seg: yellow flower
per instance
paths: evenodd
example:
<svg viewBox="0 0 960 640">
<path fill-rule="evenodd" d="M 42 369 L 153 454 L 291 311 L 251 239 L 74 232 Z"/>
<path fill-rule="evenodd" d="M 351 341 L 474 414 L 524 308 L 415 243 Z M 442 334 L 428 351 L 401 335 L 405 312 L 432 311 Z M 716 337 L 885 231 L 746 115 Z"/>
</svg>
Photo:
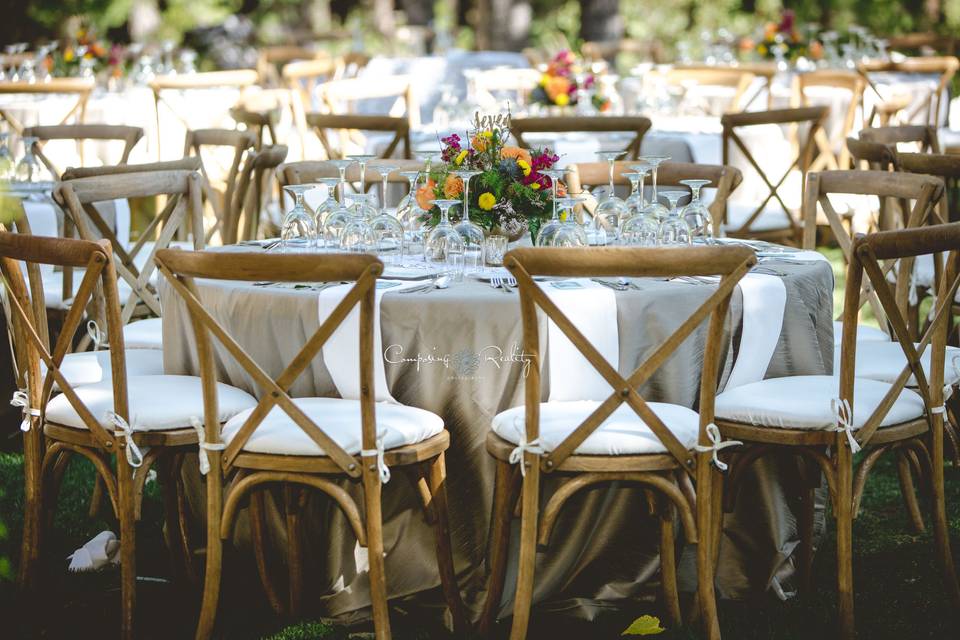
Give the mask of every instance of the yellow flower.
<svg viewBox="0 0 960 640">
<path fill-rule="evenodd" d="M 538 190 L 542 187 L 541 186 L 539 183 L 533 182 L 535 183 L 532 183 L 528 186 L 533 190 Z"/>
<path fill-rule="evenodd" d="M 524 176 L 529 176 L 532 170 L 531 165 L 526 161 L 522 159 L 517 159 L 517 163 L 521 170 Z"/>
<path fill-rule="evenodd" d="M 539 84 L 541 85 L 539 86 L 545 87 L 549 81 L 551 77 L 547 74 L 545 73 L 541 75 Z"/>
<path fill-rule="evenodd" d="M 568 105 L 570 100 L 569 95 L 565 93 L 556 96 L 555 101 L 556 105 L 562 107 Z"/>
<path fill-rule="evenodd" d="M 468 150 L 464 148 L 457 156 L 455 160 L 455 164 L 460 165 L 461 165 L 468 154 Z"/>
<path fill-rule="evenodd" d="M 74 52 L 72 48 L 69 48 L 65 50 L 63 55 L 64 61 L 69 62 L 73 60 L 75 56 Z"/>
<path fill-rule="evenodd" d="M 482 132 L 483 137 L 490 139 L 493 137 L 493 132 L 489 130 L 486 130 Z"/>
<path fill-rule="evenodd" d="M 493 194 L 489 192 L 485 192 L 479 196 L 478 203 L 481 209 L 488 211 L 492 209 L 496 204 L 496 198 Z"/>
</svg>

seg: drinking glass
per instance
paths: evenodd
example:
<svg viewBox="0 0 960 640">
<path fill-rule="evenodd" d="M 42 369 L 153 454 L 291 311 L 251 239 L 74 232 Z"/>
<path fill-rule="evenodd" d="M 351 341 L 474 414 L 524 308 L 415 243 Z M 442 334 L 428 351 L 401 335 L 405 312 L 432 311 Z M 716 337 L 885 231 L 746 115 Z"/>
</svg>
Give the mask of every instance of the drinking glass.
<svg viewBox="0 0 960 640">
<path fill-rule="evenodd" d="M 404 228 L 411 229 L 420 227 L 427 212 L 420 207 L 416 199 L 416 195 L 418 182 L 421 170 L 399 172 L 401 175 L 409 181 L 409 191 L 405 197 L 399 202 L 397 210 L 397 216 Z"/>
<path fill-rule="evenodd" d="M 394 164 L 382 163 L 374 166 L 381 179 L 381 189 L 380 200 L 381 210 L 386 209 L 387 205 L 387 192 L 389 179 L 389 175 L 398 169 L 398 166 Z"/>
<path fill-rule="evenodd" d="M 449 222 L 449 211 L 451 207 L 460 204 L 460 200 L 448 199 L 438 199 L 433 202 L 440 209 L 441 219 L 437 226 L 430 231 L 424 246 L 424 258 L 427 262 L 445 265 L 452 270 L 455 279 L 459 278 L 463 262 L 463 256 L 465 248 L 463 238 Z"/>
<path fill-rule="evenodd" d="M 315 219 L 318 229 L 321 229 L 325 223 L 327 216 L 338 208 L 338 203 L 336 199 L 336 188 L 339 182 L 339 178 L 333 177 L 319 178 L 319 182 L 327 187 L 327 196 L 325 200 L 316 207 L 315 212 Z"/>
<path fill-rule="evenodd" d="M 580 198 L 567 197 L 558 199 L 558 205 L 562 211 L 567 213 L 565 220 L 557 231 L 553 239 L 551 246 L 558 247 L 573 247 L 588 246 L 588 238 L 583 228 L 577 223 L 574 208 L 580 202 Z"/>
<path fill-rule="evenodd" d="M 701 188 L 710 184 L 711 180 L 696 179 L 680 180 L 680 184 L 690 187 L 692 194 L 691 201 L 682 209 L 682 216 L 690 230 L 691 236 L 693 240 L 701 239 L 707 244 L 714 244 L 715 232 L 710 211 L 700 198 Z"/>
<path fill-rule="evenodd" d="M 476 175 L 480 175 L 482 171 L 470 170 L 458 170 L 450 173 L 460 178 L 463 183 L 463 203 L 461 220 L 454 225 L 455 230 L 461 235 L 464 241 L 464 256 L 465 268 L 469 270 L 482 269 L 482 254 L 485 235 L 483 229 L 469 219 L 469 180 Z"/>
<path fill-rule="evenodd" d="M 491 266 L 502 266 L 503 262 L 503 258 L 507 248 L 508 240 L 506 236 L 498 235 L 491 235 L 485 239 L 484 246 L 484 260 L 486 265 Z"/>
<path fill-rule="evenodd" d="M 340 249 L 344 251 L 363 253 L 374 252 L 376 248 L 376 243 L 370 222 L 372 218 L 368 218 L 366 208 L 370 206 L 367 202 L 367 194 L 349 194 L 350 208 L 352 214 L 340 233 Z"/>
<path fill-rule="evenodd" d="M 631 180 L 632 192 L 625 202 L 627 208 L 628 216 L 637 215 L 647 204 L 644 193 L 646 176 L 650 174 L 651 166 L 644 164 L 630 165 L 629 168 L 635 173 L 631 174 L 623 174 Z M 629 177 L 632 175 L 636 175 L 636 183 Z"/>
<path fill-rule="evenodd" d="M 332 159 L 330 160 L 326 161 L 337 169 L 339 177 L 340 193 L 340 204 L 346 204 L 346 184 L 345 172 L 348 167 L 354 163 L 354 160 L 348 159 Z"/>
<path fill-rule="evenodd" d="M 53 182 L 54 178 L 47 167 L 39 162 L 34 154 L 34 147 L 38 140 L 38 138 L 30 136 L 23 136 L 24 154 L 17 164 L 14 170 L 14 180 L 22 182 Z"/>
<path fill-rule="evenodd" d="M 626 216 L 627 210 L 625 202 L 615 194 L 614 177 L 615 161 L 625 153 L 624 151 L 599 152 L 600 158 L 606 160 L 609 166 L 609 192 L 606 198 L 598 204 L 594 216 L 595 227 L 599 229 L 601 225 L 615 237 L 622 218 Z"/>
<path fill-rule="evenodd" d="M 382 179 L 381 206 L 380 213 L 370 223 L 376 245 L 377 253 L 384 259 L 391 258 L 393 263 L 402 264 L 404 249 L 404 230 L 402 225 L 396 217 L 388 212 L 386 196 L 389 174 L 397 169 L 396 165 L 377 165 L 377 170 Z"/>
<path fill-rule="evenodd" d="M 301 184 L 284 186 L 285 191 L 294 198 L 294 205 L 284 217 L 281 227 L 281 251 L 286 252 L 308 251 L 315 245 L 317 234 L 316 224 L 313 217 L 304 205 L 304 194 L 316 187 L 311 184 Z"/>
<path fill-rule="evenodd" d="M 562 169 L 544 169 L 539 172 L 551 179 L 552 199 L 553 212 L 550 220 L 541 225 L 535 240 L 537 246 L 551 246 L 554 237 L 561 224 L 558 211 L 557 195 L 557 182 L 565 175 L 566 171 Z"/>
<path fill-rule="evenodd" d="M 670 202 L 669 214 L 660 222 L 660 244 L 666 246 L 691 244 L 691 236 L 690 229 L 680 214 L 678 207 L 678 201 L 687 195 L 686 191 L 672 190 L 660 193 Z"/>
<path fill-rule="evenodd" d="M 323 243 L 326 248 L 339 248 L 341 236 L 344 228 L 351 218 L 353 214 L 346 202 L 346 183 L 344 177 L 345 165 L 341 169 L 340 164 L 345 161 L 329 161 L 340 169 L 340 177 L 336 180 L 339 184 L 339 202 L 334 201 L 330 206 L 324 221 L 323 232 Z"/>
<path fill-rule="evenodd" d="M 648 213 L 652 214 L 659 220 L 665 217 L 670 212 L 667 208 L 659 202 L 657 175 L 659 165 L 671 159 L 666 156 L 644 156 L 639 159 L 650 167 L 652 182 L 652 192 L 651 201 L 646 208 Z"/>
<path fill-rule="evenodd" d="M 9 136 L 9 132 L 0 132 L 0 180 L 10 180 L 14 167 L 13 159 L 8 144 Z"/>
<path fill-rule="evenodd" d="M 360 170 L 360 193 L 366 193 L 365 175 L 366 167 L 368 161 L 377 157 L 375 154 L 354 154 L 353 155 L 347 156 L 347 158 L 359 164 Z"/>
</svg>

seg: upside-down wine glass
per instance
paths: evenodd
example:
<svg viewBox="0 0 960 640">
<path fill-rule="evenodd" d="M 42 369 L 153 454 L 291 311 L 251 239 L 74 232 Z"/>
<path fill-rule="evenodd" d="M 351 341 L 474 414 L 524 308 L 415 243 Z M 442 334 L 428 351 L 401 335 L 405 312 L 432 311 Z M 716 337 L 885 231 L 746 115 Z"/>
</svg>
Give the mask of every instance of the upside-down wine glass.
<svg viewBox="0 0 960 640">
<path fill-rule="evenodd" d="M 553 211 L 551 219 L 542 225 L 539 230 L 535 240 L 537 246 L 551 246 L 553 238 L 562 224 L 559 217 L 557 197 L 558 199 L 558 192 L 557 185 L 559 180 L 563 178 L 566 172 L 564 169 L 541 169 L 540 173 L 550 178 L 551 182 Z"/>
<path fill-rule="evenodd" d="M 651 167 L 645 164 L 629 165 L 629 168 L 635 173 L 623 175 L 631 180 L 632 193 L 625 202 L 627 209 L 627 215 L 631 217 L 639 213 L 647 204 L 644 193 L 646 176 L 650 174 Z M 631 175 L 636 176 L 636 182 L 630 178 Z"/>
<path fill-rule="evenodd" d="M 650 166 L 651 177 L 652 181 L 652 190 L 651 201 L 647 206 L 645 212 L 654 215 L 658 220 L 662 220 L 669 212 L 668 208 L 659 202 L 658 185 L 658 168 L 660 164 L 671 159 L 666 156 L 644 156 L 639 159 Z"/>
<path fill-rule="evenodd" d="M 672 190 L 662 192 L 660 195 L 666 198 L 670 204 L 669 214 L 660 222 L 660 244 L 666 246 L 690 245 L 691 241 L 690 229 L 680 214 L 678 207 L 678 201 L 688 195 L 686 191 Z"/>
<path fill-rule="evenodd" d="M 656 246 L 659 229 L 659 223 L 653 218 L 642 213 L 645 204 L 642 197 L 643 187 L 643 179 L 648 171 L 648 168 L 642 165 L 638 165 L 643 171 L 622 174 L 632 183 L 633 192 L 627 202 L 630 214 L 622 223 L 619 232 L 619 237 L 621 244 L 627 245 Z"/>
<path fill-rule="evenodd" d="M 373 154 L 354 154 L 347 157 L 350 158 L 349 159 L 359 164 L 360 182 L 360 193 L 366 193 L 365 172 L 367 163 L 372 159 L 376 158 L 377 156 Z"/>
<path fill-rule="evenodd" d="M 456 279 L 462 269 L 465 248 L 463 238 L 449 222 L 449 211 L 451 207 L 460 204 L 460 200 L 450 199 L 437 199 L 432 202 L 440 209 L 441 218 L 439 223 L 430 232 L 424 245 L 424 257 L 427 262 L 444 265 L 453 272 Z"/>
<path fill-rule="evenodd" d="M 551 246 L 558 247 L 577 247 L 588 246 L 588 240 L 587 235 L 584 230 L 576 220 L 576 216 L 573 208 L 580 202 L 580 198 L 566 197 L 559 199 L 558 204 L 561 210 L 567 213 L 564 221 L 553 238 Z"/>
<path fill-rule="evenodd" d="M 352 215 L 345 225 L 340 235 L 340 249 L 344 251 L 362 253 L 374 252 L 376 244 L 373 232 L 366 212 L 368 195 L 361 193 L 349 194 L 348 198 L 351 204 Z"/>
<path fill-rule="evenodd" d="M 337 181 L 339 185 L 339 201 L 333 202 L 325 219 L 323 228 L 324 244 L 327 248 L 336 249 L 340 247 L 340 239 L 344 228 L 351 218 L 353 214 L 346 202 L 346 192 L 345 169 L 353 161 L 343 160 L 332 160 L 328 162 L 339 170 L 339 177 Z"/>
<path fill-rule="evenodd" d="M 318 229 L 322 229 L 326 222 L 327 217 L 338 208 L 338 203 L 336 199 L 336 188 L 339 182 L 339 178 L 335 177 L 325 177 L 319 179 L 319 183 L 327 187 L 327 194 L 326 199 L 317 206 L 315 210 L 315 219 Z"/>
<path fill-rule="evenodd" d="M 339 177 L 340 193 L 340 203 L 345 205 L 346 201 L 345 195 L 346 193 L 346 179 L 345 170 L 356 161 L 348 158 L 342 159 L 333 159 L 326 161 L 337 169 Z"/>
<path fill-rule="evenodd" d="M 693 241 L 700 240 L 707 244 L 713 244 L 715 240 L 715 232 L 711 213 L 700 197 L 701 188 L 710 184 L 711 180 L 697 179 L 680 180 L 680 184 L 690 187 L 692 195 L 691 200 L 682 210 L 682 216 L 689 228 Z"/>
<path fill-rule="evenodd" d="M 598 153 L 600 158 L 607 161 L 609 166 L 609 191 L 607 197 L 595 208 L 594 221 L 597 231 L 602 226 L 615 238 L 618 229 L 622 218 L 626 216 L 627 210 L 624 201 L 615 194 L 614 176 L 616 160 L 624 155 L 625 151 L 611 151 Z"/>
<path fill-rule="evenodd" d="M 404 251 L 404 228 L 397 218 L 389 213 L 386 197 L 389 175 L 397 169 L 396 165 L 383 164 L 376 167 L 382 178 L 381 205 L 380 213 L 370 223 L 376 245 L 377 252 L 382 258 L 391 257 L 396 264 L 402 264 Z"/>
<path fill-rule="evenodd" d="M 409 180 L 409 191 L 400 201 L 397 208 L 397 216 L 404 228 L 411 229 L 419 227 L 421 224 L 426 211 L 419 206 L 416 197 L 419 179 L 422 171 L 419 170 L 400 172 L 400 175 Z"/>
<path fill-rule="evenodd" d="M 294 205 L 284 217 L 281 228 L 281 251 L 286 252 L 302 252 L 307 251 L 314 247 L 317 235 L 317 228 L 313 217 L 304 205 L 304 194 L 316 187 L 312 184 L 300 184 L 284 186 L 285 191 L 294 198 Z"/>
<path fill-rule="evenodd" d="M 461 179 L 463 186 L 463 204 L 461 220 L 454 225 L 454 229 L 460 234 L 464 241 L 464 269 L 475 270 L 482 269 L 482 262 L 483 246 L 485 235 L 482 228 L 470 220 L 469 213 L 469 183 L 471 178 L 482 173 L 482 171 L 472 170 L 458 170 L 451 173 Z"/>
</svg>

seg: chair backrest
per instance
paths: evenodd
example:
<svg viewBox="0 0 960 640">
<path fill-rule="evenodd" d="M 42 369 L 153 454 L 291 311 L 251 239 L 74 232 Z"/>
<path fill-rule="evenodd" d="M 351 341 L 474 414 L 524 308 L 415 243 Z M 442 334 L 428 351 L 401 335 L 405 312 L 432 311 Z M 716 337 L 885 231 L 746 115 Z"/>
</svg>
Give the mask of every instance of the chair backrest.
<svg viewBox="0 0 960 640">
<path fill-rule="evenodd" d="M 946 185 L 945 196 L 941 202 L 941 218 L 945 221 L 956 221 L 960 216 L 960 198 L 958 198 L 958 188 L 960 188 L 960 155 L 952 154 L 922 153 L 896 153 L 896 161 L 901 171 L 912 173 L 936 176 L 942 179 Z"/>
<path fill-rule="evenodd" d="M 638 159 L 643 138 L 652 125 L 649 118 L 638 116 L 549 116 L 545 117 L 511 118 L 511 133 L 521 147 L 530 148 L 523 136 L 529 133 L 626 133 L 633 135 L 625 148 L 628 157 L 634 160 Z"/>
<path fill-rule="evenodd" d="M 804 228 L 804 248 L 814 250 L 816 239 L 816 224 L 818 209 L 825 215 L 834 238 L 841 250 L 845 262 L 849 263 L 852 255 L 853 243 L 841 216 L 837 213 L 830 201 L 830 195 L 851 195 L 874 196 L 881 200 L 888 198 L 904 202 L 914 201 L 913 209 L 901 211 L 904 218 L 898 225 L 904 228 L 914 228 L 940 222 L 936 207 L 944 192 L 943 182 L 936 177 L 884 171 L 828 171 L 808 174 L 803 206 Z M 884 321 L 883 308 L 874 290 L 868 288 L 862 294 L 856 306 L 858 310 L 868 301 L 882 327 Z M 886 273 L 892 270 L 896 264 L 892 262 L 884 266 Z M 910 271 L 901 265 L 899 273 L 912 273 L 912 264 Z M 903 288 L 905 296 L 909 289 Z M 906 281 L 910 278 L 900 278 Z"/>
<path fill-rule="evenodd" d="M 52 78 L 48 81 L 39 83 L 17 82 L 0 82 L 0 95 L 7 94 L 40 94 L 47 95 L 56 94 L 76 96 L 76 101 L 68 111 L 59 121 L 51 124 L 64 124 L 76 115 L 76 121 L 82 123 L 85 117 L 86 108 L 89 97 L 96 85 L 95 78 Z M 0 107 L 0 117 L 8 123 L 15 133 L 21 133 L 25 126 L 7 109 Z"/>
<path fill-rule="evenodd" d="M 801 221 L 784 201 L 781 190 L 794 168 L 800 172 L 801 178 L 805 177 L 812 161 L 816 136 L 829 112 L 828 107 L 818 106 L 732 114 L 727 114 L 721 117 L 723 164 L 730 167 L 735 148 L 742 154 L 749 165 L 765 184 L 769 192 L 738 229 L 727 229 L 729 235 L 741 237 L 755 235 L 753 225 L 765 211 L 767 203 L 775 199 L 785 213 L 790 228 L 783 230 L 788 238 L 799 239 L 802 231 Z M 772 177 L 762 163 L 763 157 L 761 149 L 749 149 L 740 132 L 743 128 L 771 126 L 794 128 L 795 132 L 794 156 L 787 166 L 786 172 L 781 176 Z M 760 154 L 760 162 L 753 154 Z"/>
<path fill-rule="evenodd" d="M 393 137 L 377 156 L 381 158 L 391 158 L 399 145 L 402 149 L 403 158 L 409 160 L 412 156 L 409 120 L 405 117 L 377 115 L 309 113 L 305 115 L 307 124 L 314 129 L 328 157 L 332 159 L 343 158 L 352 153 L 351 146 L 363 150 L 364 142 L 361 132 L 377 132 L 392 133 Z M 338 145 L 332 145 L 328 132 L 336 132 L 338 140 Z"/>
<path fill-rule="evenodd" d="M 223 244 L 233 244 L 241 240 L 255 239 L 259 228 L 260 214 L 269 191 L 268 185 L 274 173 L 287 156 L 287 147 L 282 145 L 264 146 L 258 151 L 249 153 L 238 179 L 231 203 L 221 231 Z"/>
<path fill-rule="evenodd" d="M 668 186 L 686 189 L 679 181 L 691 179 L 711 180 L 707 187 L 717 189 L 714 199 L 708 207 L 716 223 L 723 219 L 728 198 L 742 181 L 742 174 L 738 169 L 720 165 L 705 165 L 689 163 L 666 162 L 658 166 L 658 186 Z M 609 164 L 605 162 L 595 163 L 580 163 L 569 166 L 566 178 L 568 190 L 572 193 L 580 193 L 584 185 L 599 185 L 609 182 Z M 629 181 L 623 174 L 631 171 L 630 166 L 637 163 L 620 161 L 614 164 L 614 184 L 629 184 Z"/>
<path fill-rule="evenodd" d="M 847 269 L 840 358 L 839 400 L 850 408 L 854 407 L 854 385 L 856 373 L 857 328 L 859 311 L 858 301 L 864 288 L 872 289 L 880 302 L 894 341 L 899 344 L 905 356 L 906 364 L 878 406 L 854 436 L 860 446 L 868 443 L 910 379 L 926 405 L 928 423 L 936 438 L 942 438 L 944 414 L 935 410 L 944 404 L 944 369 L 951 310 L 960 282 L 958 274 L 958 249 L 960 245 L 960 223 L 954 223 L 859 235 L 853 241 Z M 930 255 L 937 263 L 942 254 L 948 255 L 934 286 L 937 291 L 936 301 L 930 314 L 931 322 L 916 345 L 918 337 L 909 327 L 903 289 L 906 278 L 898 278 L 893 292 L 885 264 L 898 262 L 903 270 L 909 270 L 917 257 Z M 922 362 L 922 355 L 930 348 L 929 380 Z"/>
<path fill-rule="evenodd" d="M 926 152 L 939 153 L 939 142 L 936 128 L 928 125 L 902 125 L 896 126 L 865 128 L 859 132 L 859 137 L 865 141 L 889 145 L 895 150 L 899 149 L 896 145 L 913 143 L 919 146 L 919 152 Z"/>
<path fill-rule="evenodd" d="M 246 131 L 252 132 L 255 137 L 255 148 L 259 150 L 264 143 L 265 134 L 269 132 L 271 143 L 277 144 L 276 127 L 280 120 L 280 106 L 274 106 L 255 110 L 243 105 L 230 108 L 230 117 L 239 125 L 243 125 Z"/>
<path fill-rule="evenodd" d="M 94 416 L 79 398 L 68 380 L 60 370 L 64 357 L 73 350 L 73 342 L 89 304 L 101 304 L 105 307 L 106 327 L 113 338 L 110 358 L 114 406 L 112 411 L 129 422 L 126 382 L 126 371 L 116 278 L 110 244 L 105 239 L 98 242 L 0 232 L 0 267 L 8 294 L 6 301 L 9 307 L 17 359 L 30 406 L 43 411 L 55 387 L 65 396 L 98 443 L 108 450 L 114 448 L 115 438 L 101 425 L 106 416 Z M 67 269 L 84 269 L 83 279 L 77 290 L 74 303 L 66 313 L 56 342 L 51 350 L 47 333 L 42 281 L 36 275 L 40 264 L 58 266 Z M 42 438 L 38 422 L 34 422 L 27 440 Z M 20 263 L 27 263 L 30 274 L 30 286 L 28 290 L 20 267 Z M 25 450 L 25 455 L 32 457 L 43 452 L 33 445 Z M 45 376 L 41 378 L 41 362 L 46 368 Z M 30 466 L 36 460 L 24 462 Z"/>
<path fill-rule="evenodd" d="M 696 95 L 698 88 L 709 87 L 727 89 L 729 96 L 705 95 L 699 95 L 703 113 L 719 115 L 723 112 L 739 112 L 746 108 L 745 96 L 756 78 L 751 72 L 738 68 L 725 68 L 705 66 L 700 67 L 686 66 L 684 67 L 675 67 L 665 72 L 665 78 L 668 84 L 683 87 L 684 93 L 680 105 L 686 104 L 692 91 Z M 723 105 L 719 110 L 714 106 L 717 101 Z M 694 106 L 687 103 L 687 107 Z"/>
<path fill-rule="evenodd" d="M 116 259 L 114 263 L 116 272 L 131 287 L 131 293 L 120 312 L 123 325 L 130 321 L 138 305 L 143 304 L 157 315 L 161 315 L 161 304 L 155 288 L 150 279 L 156 268 L 155 257 L 157 251 L 166 247 L 189 218 L 194 228 L 194 247 L 198 250 L 203 248 L 201 193 L 202 176 L 196 171 L 179 170 L 130 173 L 81 178 L 61 183 L 54 194 L 83 239 L 93 239 L 92 228 L 96 228 L 110 243 Z M 120 198 L 167 196 L 166 205 L 153 219 L 128 252 L 92 204 Z M 156 238 L 146 258 L 138 261 L 139 254 L 156 233 Z M 64 270 L 64 281 L 68 279 L 70 271 Z"/>
<path fill-rule="evenodd" d="M 311 438 L 344 473 L 354 478 L 366 475 L 356 461 L 317 424 L 295 405 L 288 390 L 317 356 L 324 344 L 354 309 L 359 304 L 359 336 L 361 429 L 362 448 L 369 451 L 377 448 L 373 369 L 374 298 L 376 281 L 384 266 L 375 256 L 355 254 L 300 256 L 293 255 L 237 253 L 215 255 L 210 253 L 163 250 L 156 256 L 160 269 L 188 310 L 196 340 L 203 391 L 207 442 L 220 442 L 220 427 L 216 402 L 217 367 L 213 347 L 225 357 L 224 350 L 247 373 L 259 388 L 260 401 L 223 452 L 223 470 L 229 470 L 253 433 L 272 409 L 278 407 Z M 276 379 L 266 373 L 244 350 L 227 329 L 209 313 L 195 284 L 197 278 L 250 282 L 269 280 L 276 282 L 323 281 L 348 281 L 356 283 Z"/>
<path fill-rule="evenodd" d="M 748 248 L 727 246 L 702 248 L 611 248 L 595 249 L 520 248 L 507 252 L 503 264 L 518 279 L 525 354 L 531 359 L 531 366 L 525 381 L 525 442 L 535 442 L 539 436 L 539 412 L 542 394 L 540 375 L 540 344 L 538 310 L 546 315 L 611 387 L 611 394 L 594 412 L 551 451 L 539 457 L 541 469 L 547 472 L 555 470 L 622 404 L 628 404 L 663 444 L 669 453 L 686 472 L 693 473 L 696 466 L 692 455 L 655 414 L 638 391 L 674 353 L 681 344 L 709 318 L 700 388 L 700 444 L 707 444 L 706 427 L 713 422 L 714 398 L 720 366 L 720 350 L 730 298 L 738 282 L 756 262 L 755 253 Z M 625 276 L 636 277 L 682 276 L 722 276 L 717 288 L 671 335 L 651 349 L 637 369 L 627 377 L 622 377 L 563 313 L 533 278 L 540 276 L 593 277 Z"/>
<path fill-rule="evenodd" d="M 854 130 L 857 112 L 862 106 L 863 93 L 865 82 L 861 75 L 853 71 L 818 70 L 796 75 L 794 82 L 794 106 L 811 106 L 819 102 L 811 99 L 810 89 L 820 88 L 832 91 L 843 91 L 849 93 L 848 101 L 841 120 L 834 126 L 828 126 L 829 120 L 825 120 L 816 136 L 817 149 L 818 153 L 810 170 L 848 168 L 850 161 L 849 154 L 844 143 Z"/>
<path fill-rule="evenodd" d="M 258 53 L 257 71 L 260 86 L 273 87 L 280 86 L 281 80 L 281 69 L 291 63 L 298 61 L 310 62 L 317 61 L 331 61 L 329 54 L 324 51 L 297 45 L 273 45 L 259 48 Z"/>
<path fill-rule="evenodd" d="M 123 149 L 121 157 L 117 164 L 126 164 L 132 150 L 143 136 L 144 132 L 142 128 L 122 125 L 88 124 L 73 124 L 71 125 L 41 126 L 29 127 L 23 130 L 23 137 L 35 137 L 38 141 L 34 148 L 35 154 L 55 176 L 59 177 L 64 172 L 42 150 L 45 142 L 53 140 L 74 140 L 77 144 L 77 153 L 82 166 L 84 159 L 84 141 L 90 140 L 123 142 Z"/>
<path fill-rule="evenodd" d="M 233 196 L 237 183 L 237 178 L 244 155 L 256 146 L 256 137 L 253 132 L 224 129 L 200 129 L 187 131 L 184 146 L 184 157 L 195 155 L 201 159 L 201 172 L 203 176 L 203 192 L 215 215 L 215 221 L 205 236 L 207 243 L 218 231 L 222 231 L 223 223 L 233 202 Z M 219 170 L 212 179 L 207 165 L 217 162 Z M 228 166 L 219 163 L 232 153 Z M 204 163 L 204 154 L 208 159 Z"/>
<path fill-rule="evenodd" d="M 81 178 L 149 172 L 176 171 L 182 170 L 189 171 L 199 171 L 201 167 L 201 161 L 199 157 L 194 156 L 175 160 L 150 163 L 116 165 L 112 166 L 68 168 L 61 178 L 62 182 Z"/>
<path fill-rule="evenodd" d="M 291 110 L 294 124 L 300 135 L 302 148 L 306 150 L 309 127 L 306 122 L 306 113 L 315 111 L 314 100 L 316 96 L 318 87 L 323 83 L 335 78 L 338 67 L 337 62 L 329 58 L 293 61 L 284 65 L 281 72 L 284 86 L 289 90 Z"/>
</svg>

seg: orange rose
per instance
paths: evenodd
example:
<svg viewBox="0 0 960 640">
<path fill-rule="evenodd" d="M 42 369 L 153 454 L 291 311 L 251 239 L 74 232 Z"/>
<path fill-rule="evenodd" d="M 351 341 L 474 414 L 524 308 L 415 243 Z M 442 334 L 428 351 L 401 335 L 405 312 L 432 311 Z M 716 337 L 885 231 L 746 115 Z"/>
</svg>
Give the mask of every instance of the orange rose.
<svg viewBox="0 0 960 640">
<path fill-rule="evenodd" d="M 447 199 L 451 199 L 459 197 L 463 191 L 463 183 L 462 179 L 455 175 L 449 174 L 445 180 L 443 188 L 444 194 Z"/>
<path fill-rule="evenodd" d="M 501 151 L 501 158 L 508 159 L 523 160 L 529 165 L 532 161 L 531 155 L 528 150 L 513 146 L 505 146 Z"/>
<path fill-rule="evenodd" d="M 434 193 L 436 182 L 429 178 L 426 184 L 418 189 L 416 195 L 416 200 L 419 206 L 425 210 L 430 210 L 433 206 L 433 202 L 435 198 Z"/>
<path fill-rule="evenodd" d="M 471 137 L 471 147 L 479 153 L 482 153 L 487 150 L 489 140 L 480 134 L 477 134 Z"/>
<path fill-rule="evenodd" d="M 824 54 L 824 49 L 822 44 L 818 41 L 814 41 L 810 43 L 809 49 L 810 57 L 815 60 L 819 60 L 823 58 Z"/>
<path fill-rule="evenodd" d="M 560 76 L 551 76 L 548 79 L 544 87 L 545 92 L 551 102 L 556 102 L 557 97 L 561 95 L 568 95 L 571 86 L 570 82 L 567 78 Z"/>
<path fill-rule="evenodd" d="M 557 180 L 556 188 L 558 197 L 567 197 L 567 189 L 565 184 L 561 180 Z"/>
</svg>

